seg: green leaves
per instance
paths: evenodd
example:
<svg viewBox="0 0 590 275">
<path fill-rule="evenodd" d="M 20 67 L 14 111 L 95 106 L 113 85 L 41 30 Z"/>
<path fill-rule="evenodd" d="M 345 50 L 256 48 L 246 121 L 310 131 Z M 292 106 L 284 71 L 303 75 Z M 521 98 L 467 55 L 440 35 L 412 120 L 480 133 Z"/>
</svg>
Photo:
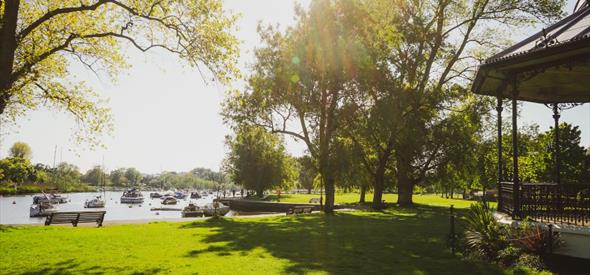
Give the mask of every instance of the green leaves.
<svg viewBox="0 0 590 275">
<path fill-rule="evenodd" d="M 14 23 L 18 24 L 14 37 L 0 37 L 0 41 L 16 41 L 16 48 L 12 49 L 5 43 L 0 43 L 0 55 L 13 56 L 14 64 L 0 60 L 0 69 L 8 71 L 0 80 L 0 112 L 3 121 L 13 121 L 27 111 L 43 106 L 68 112 L 74 116 L 78 126 L 75 136 L 76 141 L 94 146 L 99 145 L 101 135 L 110 132 L 112 127 L 110 113 L 104 102 L 79 79 L 69 72 L 71 63 L 78 63 L 95 73 L 116 81 L 120 72 L 128 67 L 121 49 L 125 44 L 144 52 L 153 49 L 162 49 L 177 55 L 189 65 L 198 69 L 202 77 L 226 83 L 240 74 L 236 67 L 238 52 L 238 41 L 231 33 L 237 17 L 224 11 L 220 0 L 83 0 L 66 0 L 62 1 L 21 1 Z"/>
</svg>

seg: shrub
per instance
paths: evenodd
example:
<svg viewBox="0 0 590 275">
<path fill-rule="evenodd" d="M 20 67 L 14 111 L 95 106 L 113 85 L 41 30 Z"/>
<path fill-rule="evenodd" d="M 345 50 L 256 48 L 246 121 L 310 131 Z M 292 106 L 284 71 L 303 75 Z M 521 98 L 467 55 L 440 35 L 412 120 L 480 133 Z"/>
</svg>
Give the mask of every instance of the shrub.
<svg viewBox="0 0 590 275">
<path fill-rule="evenodd" d="M 513 266 L 519 258 L 523 252 L 520 248 L 510 245 L 505 248 L 504 249 L 499 251 L 496 259 L 501 266 L 508 267 Z"/>
<path fill-rule="evenodd" d="M 516 262 L 517 267 L 518 266 L 527 267 L 534 270 L 539 271 L 546 269 L 546 265 L 543 262 L 540 256 L 525 253 L 520 256 Z"/>
<path fill-rule="evenodd" d="M 532 224 L 526 220 L 524 220 L 519 227 L 511 231 L 511 238 L 514 245 L 529 253 L 537 255 L 543 255 L 549 251 L 549 247 L 557 248 L 561 244 L 558 235 L 554 232 L 554 236 L 551 236 L 548 229 L 542 226 Z"/>
<path fill-rule="evenodd" d="M 492 210 L 485 204 L 480 202 L 472 205 L 467 216 L 467 228 L 465 234 L 465 239 L 467 248 L 477 253 L 484 255 L 490 259 L 495 259 L 500 251 L 507 247 L 508 243 L 506 239 L 507 233 L 506 227 L 499 224 L 494 219 Z"/>
</svg>

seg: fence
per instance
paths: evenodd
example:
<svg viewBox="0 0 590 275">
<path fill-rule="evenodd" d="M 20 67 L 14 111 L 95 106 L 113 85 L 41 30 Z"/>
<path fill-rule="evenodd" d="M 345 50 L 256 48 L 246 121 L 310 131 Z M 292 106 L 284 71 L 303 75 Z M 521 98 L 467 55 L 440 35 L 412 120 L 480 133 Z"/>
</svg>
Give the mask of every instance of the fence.
<svg viewBox="0 0 590 275">
<path fill-rule="evenodd" d="M 520 202 L 520 206 L 515 206 L 513 200 L 513 183 L 502 183 L 500 187 L 501 191 L 500 203 L 501 207 L 500 212 L 513 213 L 515 207 L 519 207 L 520 217 L 529 217 L 536 220 L 550 222 L 583 225 L 590 225 L 590 184 L 552 184 L 546 183 L 538 184 L 522 183 L 519 192 Z"/>
</svg>

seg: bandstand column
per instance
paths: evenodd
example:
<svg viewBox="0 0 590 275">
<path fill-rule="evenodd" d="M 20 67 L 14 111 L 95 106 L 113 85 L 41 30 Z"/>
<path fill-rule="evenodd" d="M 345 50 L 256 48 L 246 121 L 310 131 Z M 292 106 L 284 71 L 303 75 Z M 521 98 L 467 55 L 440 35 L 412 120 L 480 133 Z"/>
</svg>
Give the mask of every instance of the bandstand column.
<svg viewBox="0 0 590 275">
<path fill-rule="evenodd" d="M 512 132 L 513 166 L 513 208 L 512 216 L 516 219 L 520 218 L 520 183 L 518 169 L 518 141 L 517 118 L 518 114 L 517 105 L 517 96 L 516 79 L 513 83 L 512 100 Z"/>
<path fill-rule="evenodd" d="M 553 116 L 555 124 L 554 129 L 555 129 L 554 138 L 555 146 L 554 144 L 555 172 L 555 182 L 560 185 L 560 148 L 559 127 L 559 122 L 560 116 L 559 111 L 559 107 L 557 103 L 556 103 L 554 104 L 553 105 Z"/>
<path fill-rule="evenodd" d="M 502 97 L 498 95 L 497 100 L 497 105 L 496 109 L 497 113 L 497 128 L 498 140 L 497 145 L 498 153 L 497 151 L 498 157 L 498 168 L 497 166 L 498 172 L 497 183 L 498 209 L 501 210 L 503 209 L 502 194 L 501 184 L 502 182 L 502 109 L 503 111 L 502 102 Z"/>
</svg>

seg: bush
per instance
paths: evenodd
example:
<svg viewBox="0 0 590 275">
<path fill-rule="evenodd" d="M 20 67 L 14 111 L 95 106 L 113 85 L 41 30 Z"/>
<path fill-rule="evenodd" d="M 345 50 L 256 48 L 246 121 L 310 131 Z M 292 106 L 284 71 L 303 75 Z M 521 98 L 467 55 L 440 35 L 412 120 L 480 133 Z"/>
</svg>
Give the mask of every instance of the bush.
<svg viewBox="0 0 590 275">
<path fill-rule="evenodd" d="M 505 248 L 504 249 L 499 251 L 496 259 L 499 264 L 505 267 L 509 267 L 514 265 L 517 261 L 523 252 L 520 248 L 510 245 Z"/>
<path fill-rule="evenodd" d="M 514 245 L 529 253 L 537 255 L 543 255 L 549 251 L 549 247 L 558 248 L 561 243 L 558 236 L 554 231 L 554 236 L 550 236 L 549 230 L 543 226 L 531 224 L 526 220 L 524 220 L 519 227 L 511 231 L 511 238 Z"/>
<path fill-rule="evenodd" d="M 467 248 L 473 252 L 484 255 L 489 259 L 493 259 L 497 258 L 499 252 L 508 246 L 508 241 L 506 240 L 507 232 L 506 227 L 499 224 L 494 220 L 492 209 L 485 204 L 480 202 L 472 205 L 467 216 L 467 229 L 465 233 L 465 240 Z"/>
<path fill-rule="evenodd" d="M 516 262 L 517 267 L 518 266 L 527 267 L 536 271 L 541 271 L 547 268 L 540 256 L 536 255 L 528 254 L 525 253 L 520 256 Z"/>
</svg>

